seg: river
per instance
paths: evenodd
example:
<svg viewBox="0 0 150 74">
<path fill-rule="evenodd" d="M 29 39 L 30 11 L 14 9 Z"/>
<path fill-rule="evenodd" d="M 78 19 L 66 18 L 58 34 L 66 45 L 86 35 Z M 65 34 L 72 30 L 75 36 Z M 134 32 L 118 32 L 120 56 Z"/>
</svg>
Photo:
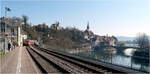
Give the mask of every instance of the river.
<svg viewBox="0 0 150 74">
<path fill-rule="evenodd" d="M 95 49 L 97 50 L 92 49 L 95 51 L 90 51 L 82 52 L 74 53 L 74 55 L 79 55 L 77 56 L 85 57 L 91 59 L 95 59 L 93 60 L 99 61 L 108 62 L 113 64 L 122 66 L 135 69 L 145 71 L 150 72 L 150 67 L 148 60 L 145 61 L 148 62 L 148 63 L 144 63 L 139 60 L 136 59 L 132 57 L 134 52 L 138 49 L 136 49 L 130 48 L 126 49 L 123 51 L 121 52 L 123 53 L 117 52 L 115 48 L 104 48 L 102 49 Z M 109 52 L 112 51 L 111 53 Z"/>
</svg>

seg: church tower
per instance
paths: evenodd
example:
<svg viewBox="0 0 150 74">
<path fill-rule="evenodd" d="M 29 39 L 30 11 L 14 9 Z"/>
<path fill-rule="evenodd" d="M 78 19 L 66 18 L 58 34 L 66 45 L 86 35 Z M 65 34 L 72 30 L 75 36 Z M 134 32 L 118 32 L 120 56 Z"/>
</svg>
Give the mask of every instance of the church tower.
<svg viewBox="0 0 150 74">
<path fill-rule="evenodd" d="M 87 24 L 87 30 L 89 30 L 89 21 Z"/>
<path fill-rule="evenodd" d="M 88 40 L 91 40 L 94 36 L 94 34 L 91 30 L 90 32 L 89 22 L 87 22 L 87 27 L 85 31 L 84 32 L 84 38 Z"/>
</svg>

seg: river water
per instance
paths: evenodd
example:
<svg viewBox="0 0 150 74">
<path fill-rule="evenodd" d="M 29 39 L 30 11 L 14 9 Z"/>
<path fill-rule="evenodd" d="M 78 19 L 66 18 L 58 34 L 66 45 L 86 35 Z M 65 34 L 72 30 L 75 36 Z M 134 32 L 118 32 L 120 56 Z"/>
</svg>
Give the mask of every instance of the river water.
<svg viewBox="0 0 150 74">
<path fill-rule="evenodd" d="M 138 60 L 132 57 L 134 52 L 138 49 L 134 49 L 130 48 L 126 49 L 125 50 L 121 52 L 117 52 L 115 48 L 104 48 L 102 49 L 92 49 L 95 51 L 90 51 L 82 52 L 74 53 L 74 55 L 76 55 L 87 58 L 97 60 L 95 61 L 100 61 L 112 63 L 113 64 L 122 66 L 135 69 L 145 71 L 150 72 L 150 66 L 148 61 L 149 60 L 143 60 L 147 62 L 148 62 L 148 63 L 144 63 L 138 59 Z"/>
</svg>

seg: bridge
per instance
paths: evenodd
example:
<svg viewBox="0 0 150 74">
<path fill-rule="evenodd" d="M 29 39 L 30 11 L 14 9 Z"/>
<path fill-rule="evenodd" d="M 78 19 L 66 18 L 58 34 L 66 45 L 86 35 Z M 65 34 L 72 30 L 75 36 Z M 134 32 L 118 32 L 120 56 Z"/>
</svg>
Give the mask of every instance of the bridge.
<svg viewBox="0 0 150 74">
<path fill-rule="evenodd" d="M 55 51 L 51 49 L 46 49 L 39 46 L 33 45 L 28 46 L 30 47 L 18 47 L 17 49 L 13 50 L 9 53 L 5 57 L 0 60 L 1 62 L 2 60 L 1 67 L 0 73 L 47 73 L 45 74 L 52 73 L 97 73 L 104 74 L 121 73 L 145 73 L 145 71 L 142 71 L 125 67 L 120 66 L 100 61 L 96 61 L 81 57 L 58 51 Z M 6 58 L 10 58 L 11 59 L 6 59 Z"/>
<path fill-rule="evenodd" d="M 127 46 L 95 46 L 99 48 L 104 48 L 109 47 L 117 49 L 118 52 L 124 51 L 126 49 L 130 48 L 137 49 L 141 49 L 139 47 L 135 47 Z M 97 50 L 97 49 L 96 48 L 96 50 Z"/>
</svg>

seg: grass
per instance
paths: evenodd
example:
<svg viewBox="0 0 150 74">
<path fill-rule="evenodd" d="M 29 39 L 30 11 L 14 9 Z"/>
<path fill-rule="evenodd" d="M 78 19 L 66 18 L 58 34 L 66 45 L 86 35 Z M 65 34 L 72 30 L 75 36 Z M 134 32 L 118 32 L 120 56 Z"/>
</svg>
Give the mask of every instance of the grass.
<svg viewBox="0 0 150 74">
<path fill-rule="evenodd" d="M 5 55 L 1 50 L 0 52 L 0 59 Z"/>
</svg>

